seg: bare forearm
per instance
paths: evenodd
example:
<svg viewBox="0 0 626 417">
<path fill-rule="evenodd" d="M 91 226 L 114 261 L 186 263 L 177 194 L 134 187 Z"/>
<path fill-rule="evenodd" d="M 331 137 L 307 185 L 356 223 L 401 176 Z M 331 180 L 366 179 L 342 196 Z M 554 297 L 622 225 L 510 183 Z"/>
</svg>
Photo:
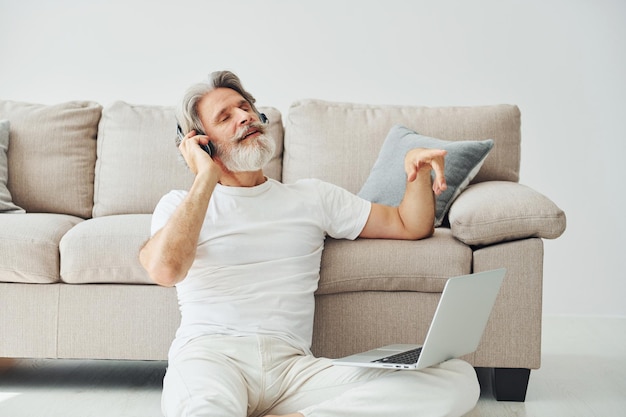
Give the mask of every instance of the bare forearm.
<svg viewBox="0 0 626 417">
<path fill-rule="evenodd" d="M 360 236 L 366 238 L 407 239 L 414 240 L 430 237 L 434 231 L 435 207 L 435 196 L 444 191 L 447 187 L 444 174 L 444 157 L 446 152 L 442 150 L 417 148 L 409 152 L 405 158 L 405 170 L 407 174 L 407 181 L 404 197 L 399 207 L 392 207 L 373 203 L 368 220 Z M 431 180 L 431 171 L 435 173 L 435 180 Z"/>
<path fill-rule="evenodd" d="M 420 172 L 415 180 L 407 183 L 405 194 L 398 210 L 402 223 L 408 235 L 415 239 L 419 239 L 431 236 L 434 230 L 435 206 L 435 195 L 432 189 L 432 182 L 429 170 L 424 170 L 424 172 Z"/>
<path fill-rule="evenodd" d="M 217 182 L 216 178 L 207 173 L 206 175 L 197 175 L 190 191 L 163 228 L 156 233 L 144 246 L 140 253 L 140 261 L 151 277 L 156 283 L 166 286 L 172 286 L 184 279 L 195 258 L 198 239 L 208 206 L 210 198 Z"/>
</svg>

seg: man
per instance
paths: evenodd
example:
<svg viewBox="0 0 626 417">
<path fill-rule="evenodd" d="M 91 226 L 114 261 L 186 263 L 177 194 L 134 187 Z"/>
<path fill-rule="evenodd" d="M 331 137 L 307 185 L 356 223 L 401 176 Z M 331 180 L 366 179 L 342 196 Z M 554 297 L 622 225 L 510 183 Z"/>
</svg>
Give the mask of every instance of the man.
<svg viewBox="0 0 626 417">
<path fill-rule="evenodd" d="M 287 186 L 264 176 L 262 168 L 274 154 L 274 144 L 267 136 L 253 97 L 244 90 L 236 74 L 225 71 L 211 74 L 207 82 L 194 85 L 186 92 L 177 115 L 185 134 L 178 147 L 195 178 L 189 191 L 172 191 L 161 199 L 153 214 L 152 236 L 140 252 L 140 261 L 157 284 L 177 287 L 182 320 L 169 354 L 169 365 L 164 381 L 162 406 L 165 416 L 378 416 L 459 416 L 474 408 L 479 392 L 475 371 L 468 363 L 455 359 L 422 371 L 398 371 L 332 366 L 327 358 L 314 358 L 310 352 L 314 299 L 325 235 L 344 239 L 367 238 L 422 239 L 433 234 L 434 196 L 447 188 L 443 172 L 445 150 L 414 149 L 405 156 L 407 183 L 404 199 L 398 208 L 369 203 L 338 187 L 318 180 L 304 180 Z M 210 142 L 214 150 L 212 157 L 199 146 Z"/>
</svg>

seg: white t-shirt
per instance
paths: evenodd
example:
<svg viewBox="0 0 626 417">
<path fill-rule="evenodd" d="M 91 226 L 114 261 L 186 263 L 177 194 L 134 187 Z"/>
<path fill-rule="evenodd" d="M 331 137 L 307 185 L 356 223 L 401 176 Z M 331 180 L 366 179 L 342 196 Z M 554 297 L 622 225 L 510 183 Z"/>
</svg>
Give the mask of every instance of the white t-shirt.
<svg viewBox="0 0 626 417">
<path fill-rule="evenodd" d="M 218 184 L 213 193 L 199 237 L 196 258 L 185 279 L 176 285 L 182 321 L 170 350 L 170 356 L 192 338 L 207 334 L 247 335 L 258 334 L 271 335 L 281 338 L 308 352 L 311 344 L 314 307 L 314 292 L 317 288 L 322 250 L 326 234 L 335 238 L 355 239 L 363 229 L 369 215 L 371 204 L 339 187 L 317 180 L 303 180 L 288 185 L 270 179 L 255 187 L 228 187 Z M 155 209 L 152 221 L 152 234 L 162 228 L 186 195 L 187 191 L 172 191 L 163 197 Z"/>
</svg>

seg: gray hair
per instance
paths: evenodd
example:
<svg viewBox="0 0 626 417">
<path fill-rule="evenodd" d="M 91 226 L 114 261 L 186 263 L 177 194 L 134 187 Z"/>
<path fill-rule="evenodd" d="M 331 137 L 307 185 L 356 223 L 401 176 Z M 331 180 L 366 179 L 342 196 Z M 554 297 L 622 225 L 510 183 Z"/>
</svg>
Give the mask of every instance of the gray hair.
<svg viewBox="0 0 626 417">
<path fill-rule="evenodd" d="M 239 93 L 245 100 L 249 102 L 255 112 L 259 113 L 255 105 L 255 98 L 248 92 L 244 89 L 240 80 L 237 75 L 229 71 L 217 71 L 210 74 L 206 81 L 194 84 L 187 89 L 176 111 L 176 116 L 185 134 L 192 130 L 200 131 L 204 132 L 205 130 L 200 119 L 197 107 L 199 101 L 208 93 L 219 88 L 229 88 Z M 180 145 L 180 139 L 176 138 L 176 146 Z"/>
</svg>

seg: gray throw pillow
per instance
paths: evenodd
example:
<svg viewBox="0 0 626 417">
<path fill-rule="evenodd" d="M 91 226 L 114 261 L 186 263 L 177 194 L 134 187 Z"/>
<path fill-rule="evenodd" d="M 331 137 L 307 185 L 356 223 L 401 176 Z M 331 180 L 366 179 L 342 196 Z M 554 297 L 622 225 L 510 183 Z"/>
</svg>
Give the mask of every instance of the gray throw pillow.
<svg viewBox="0 0 626 417">
<path fill-rule="evenodd" d="M 446 141 L 421 135 L 401 125 L 395 125 L 390 130 L 369 176 L 358 195 L 371 202 L 394 206 L 399 206 L 404 194 L 406 185 L 406 174 L 404 170 L 404 157 L 409 150 L 416 148 L 434 148 L 447 150 L 444 172 L 448 189 L 437 197 L 436 206 L 435 227 L 441 226 L 451 204 L 476 175 L 494 144 L 492 139 L 477 141 L 470 140 L 458 141 Z"/>
<path fill-rule="evenodd" d="M 8 175 L 8 160 L 7 155 L 9 143 L 9 138 L 10 124 L 8 120 L 0 120 L 0 213 L 24 213 L 23 209 L 15 205 L 12 201 L 12 197 L 7 187 Z"/>
</svg>

